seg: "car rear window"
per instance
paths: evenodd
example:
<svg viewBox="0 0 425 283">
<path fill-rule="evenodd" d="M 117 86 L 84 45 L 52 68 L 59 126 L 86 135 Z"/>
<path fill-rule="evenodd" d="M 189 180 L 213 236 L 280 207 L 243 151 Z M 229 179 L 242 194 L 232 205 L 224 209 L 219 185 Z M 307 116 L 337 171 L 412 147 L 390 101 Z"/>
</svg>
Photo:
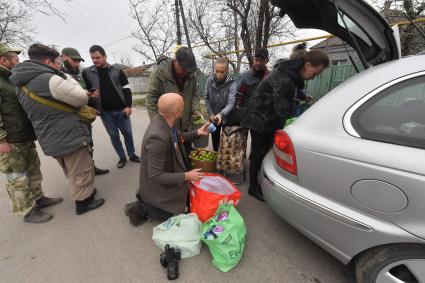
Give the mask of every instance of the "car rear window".
<svg viewBox="0 0 425 283">
<path fill-rule="evenodd" d="M 338 24 L 341 28 L 346 29 L 346 27 L 344 23 L 345 20 L 345 22 L 350 32 L 355 34 L 359 37 L 367 44 L 372 47 L 372 43 L 369 38 L 363 30 L 354 22 L 346 15 L 344 13 L 343 16 L 344 22 L 338 13 Z"/>
<path fill-rule="evenodd" d="M 425 148 L 425 76 L 420 76 L 415 78 L 402 81 L 390 87 L 375 95 L 356 110 L 351 118 L 352 125 L 362 138 L 396 144 L 420 148 Z"/>
</svg>

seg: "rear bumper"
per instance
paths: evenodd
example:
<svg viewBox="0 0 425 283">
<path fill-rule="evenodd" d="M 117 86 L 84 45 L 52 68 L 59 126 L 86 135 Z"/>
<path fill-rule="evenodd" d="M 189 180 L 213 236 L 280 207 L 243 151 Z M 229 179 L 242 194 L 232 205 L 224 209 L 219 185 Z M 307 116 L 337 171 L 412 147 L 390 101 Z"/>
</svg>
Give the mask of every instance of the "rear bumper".
<svg viewBox="0 0 425 283">
<path fill-rule="evenodd" d="M 281 172 L 276 169 L 272 151 L 264 159 L 260 177 L 264 198 L 273 210 L 297 229 L 314 241 L 342 262 L 347 263 L 357 254 L 372 247 L 390 243 L 416 242 L 425 243 L 421 239 L 385 221 L 373 217 L 318 194 L 301 186 L 296 182 L 284 177 Z"/>
</svg>

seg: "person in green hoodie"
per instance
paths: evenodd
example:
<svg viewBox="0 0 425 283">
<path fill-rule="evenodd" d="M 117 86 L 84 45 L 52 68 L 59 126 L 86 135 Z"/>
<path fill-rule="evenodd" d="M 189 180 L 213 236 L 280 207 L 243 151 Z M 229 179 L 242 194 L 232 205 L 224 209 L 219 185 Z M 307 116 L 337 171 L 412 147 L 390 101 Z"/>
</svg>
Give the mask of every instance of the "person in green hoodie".
<svg viewBox="0 0 425 283">
<path fill-rule="evenodd" d="M 177 126 L 180 132 L 188 132 L 194 121 L 200 117 L 200 107 L 198 87 L 196 77 L 196 61 L 193 53 L 190 48 L 183 46 L 178 46 L 173 58 L 169 58 L 165 56 L 160 56 L 157 61 L 155 70 L 151 75 L 146 95 L 146 105 L 151 121 L 158 112 L 158 103 L 159 97 L 166 93 L 178 93 L 183 97 L 184 103 L 184 107 L 183 114 Z M 190 153 L 191 144 L 185 141 L 186 152 Z"/>
<path fill-rule="evenodd" d="M 15 91 L 15 87 L 10 83 L 11 69 L 19 63 L 19 59 L 18 55 L 21 51 L 17 49 L 11 48 L 4 44 L 0 44 L 0 171 L 7 176 L 7 180 L 6 189 L 10 198 L 13 213 L 24 216 L 24 221 L 30 223 L 43 223 L 50 220 L 54 217 L 40 209 L 62 202 L 62 198 L 49 198 L 45 196 L 41 188 L 42 178 L 42 174 L 40 170 L 40 161 L 37 153 L 35 144 L 36 136 L 32 125 L 26 114 L 19 103 Z"/>
</svg>

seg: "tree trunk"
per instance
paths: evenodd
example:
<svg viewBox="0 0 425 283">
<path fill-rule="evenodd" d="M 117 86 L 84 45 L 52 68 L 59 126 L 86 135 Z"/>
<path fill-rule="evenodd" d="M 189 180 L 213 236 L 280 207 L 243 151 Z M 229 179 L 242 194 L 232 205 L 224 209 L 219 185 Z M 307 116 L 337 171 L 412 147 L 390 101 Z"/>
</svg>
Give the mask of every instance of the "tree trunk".
<svg viewBox="0 0 425 283">
<path fill-rule="evenodd" d="M 189 34 L 188 29 L 184 12 L 184 8 L 182 2 L 182 0 L 178 0 L 179 2 L 181 14 L 183 26 L 186 38 L 186 43 L 189 48 L 191 48 L 191 44 Z"/>
<path fill-rule="evenodd" d="M 182 37 L 180 23 L 180 17 L 179 0 L 175 0 L 175 14 L 176 20 L 177 38 L 177 44 L 180 45 L 182 44 Z"/>
<path fill-rule="evenodd" d="M 256 36 L 255 49 L 261 48 L 262 46 L 263 33 L 264 21 L 266 10 L 265 12 L 267 5 L 268 0 L 261 0 L 259 12 L 258 10 L 258 18 Z"/>
<path fill-rule="evenodd" d="M 270 32 L 270 27 L 272 19 L 272 16 L 274 12 L 274 7 L 270 7 L 269 3 L 266 3 L 265 17 L 264 26 L 264 36 L 263 40 L 262 45 L 263 48 L 267 48 L 268 42 L 269 44 Z"/>
<path fill-rule="evenodd" d="M 234 22 L 234 30 L 233 34 L 234 38 L 234 44 L 235 50 L 240 50 L 240 47 L 238 33 L 238 14 L 234 11 L 233 10 Z M 238 73 L 240 72 L 241 64 L 241 55 L 238 51 L 236 54 L 237 61 L 236 64 L 236 69 L 234 65 L 232 65 L 234 69 L 235 72 Z"/>
<path fill-rule="evenodd" d="M 415 28 L 411 23 L 404 28 L 404 30 L 402 38 L 402 54 L 403 56 L 412 55 L 413 51 L 411 47 L 415 37 Z M 403 7 L 406 13 L 411 20 L 415 20 L 416 18 L 416 13 L 415 13 L 413 4 L 412 0 L 403 0 Z"/>
</svg>

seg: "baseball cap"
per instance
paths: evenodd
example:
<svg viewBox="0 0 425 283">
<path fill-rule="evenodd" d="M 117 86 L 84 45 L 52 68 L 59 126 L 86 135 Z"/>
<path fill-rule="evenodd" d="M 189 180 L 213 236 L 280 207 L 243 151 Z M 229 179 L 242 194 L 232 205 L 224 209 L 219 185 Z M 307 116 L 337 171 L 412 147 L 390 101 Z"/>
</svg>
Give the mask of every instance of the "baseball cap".
<svg viewBox="0 0 425 283">
<path fill-rule="evenodd" d="M 84 61 L 82 62 L 86 61 L 81 57 L 80 53 L 74 48 L 69 47 L 62 49 L 62 55 L 66 55 L 75 60 Z"/>
<path fill-rule="evenodd" d="M 10 48 L 8 45 L 4 44 L 0 44 L 0 56 L 1 56 L 7 53 L 8 52 L 13 52 L 17 54 L 20 54 L 22 50 L 14 48 Z"/>
<path fill-rule="evenodd" d="M 260 56 L 265 58 L 266 59 L 270 58 L 269 57 L 269 53 L 267 49 L 265 48 L 258 48 L 255 52 L 254 58 L 255 57 Z"/>
<path fill-rule="evenodd" d="M 187 47 L 183 46 L 182 45 L 175 53 L 175 57 L 177 61 L 182 67 L 184 69 L 189 73 L 191 73 L 195 72 L 197 67 L 196 65 L 196 61 L 193 53 L 191 49 Z"/>
</svg>

